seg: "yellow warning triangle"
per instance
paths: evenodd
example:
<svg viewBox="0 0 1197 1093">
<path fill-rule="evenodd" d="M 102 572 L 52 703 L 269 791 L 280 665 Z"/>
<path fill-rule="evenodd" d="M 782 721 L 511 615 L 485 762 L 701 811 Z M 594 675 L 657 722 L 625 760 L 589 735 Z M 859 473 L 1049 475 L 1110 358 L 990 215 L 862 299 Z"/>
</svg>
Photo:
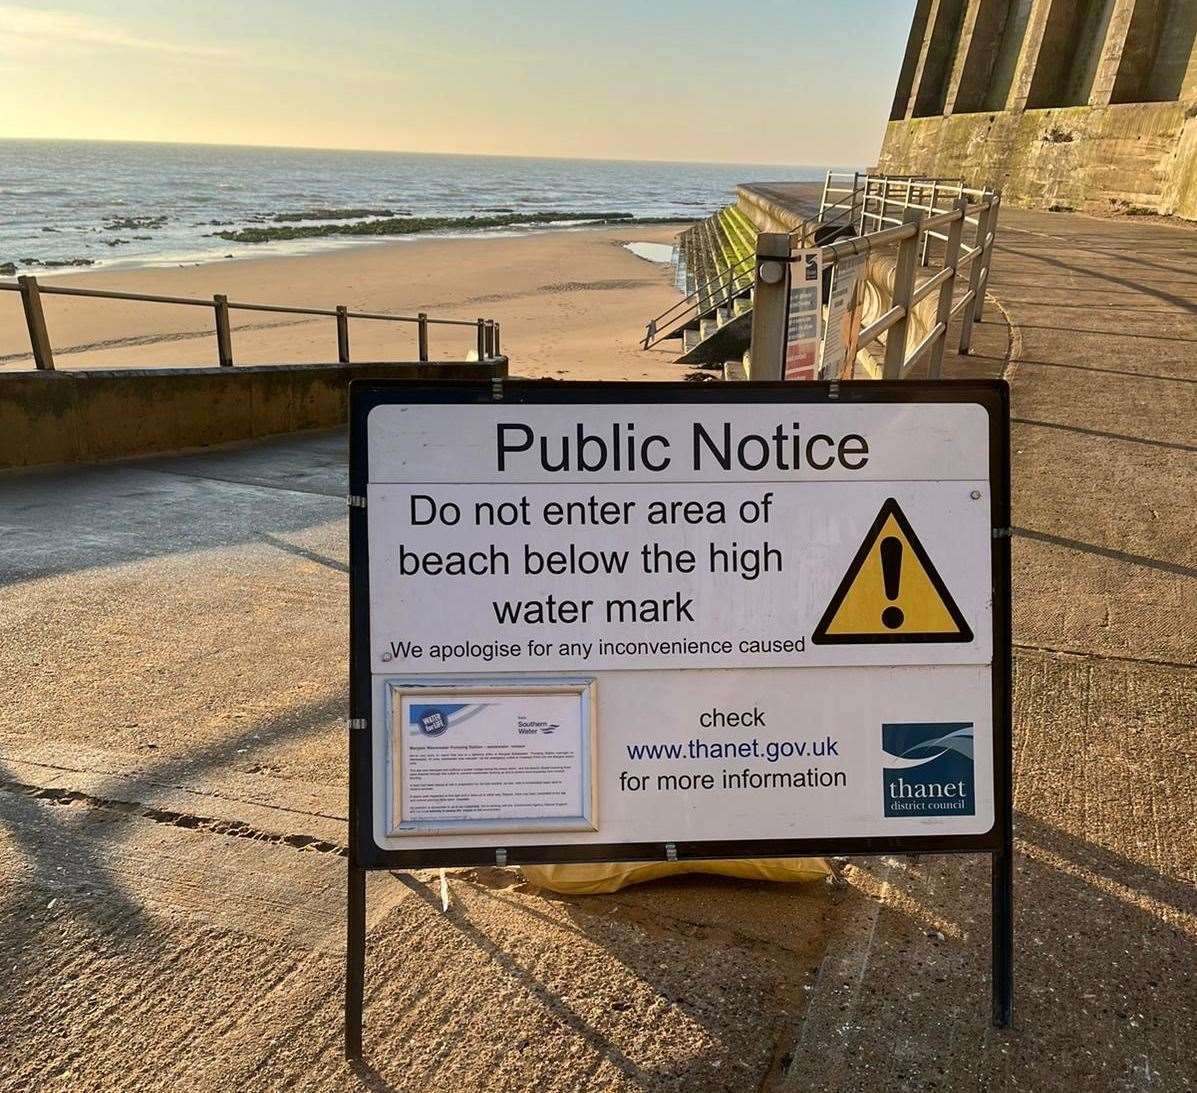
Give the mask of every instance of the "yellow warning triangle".
<svg viewBox="0 0 1197 1093">
<path fill-rule="evenodd" d="M 811 637 L 813 644 L 848 644 L 924 642 L 972 642 L 972 632 L 895 499 L 887 498 Z"/>
</svg>

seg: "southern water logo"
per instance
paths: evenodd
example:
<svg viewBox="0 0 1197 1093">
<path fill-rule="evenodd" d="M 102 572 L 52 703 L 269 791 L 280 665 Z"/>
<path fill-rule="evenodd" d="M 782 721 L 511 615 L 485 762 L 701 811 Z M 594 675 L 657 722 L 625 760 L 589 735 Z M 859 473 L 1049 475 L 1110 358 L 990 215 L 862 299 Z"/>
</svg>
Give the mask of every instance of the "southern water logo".
<svg viewBox="0 0 1197 1093">
<path fill-rule="evenodd" d="M 974 772 L 974 732 L 972 723 L 895 723 L 882 726 L 884 816 L 889 817 L 959 815 L 975 815 Z"/>
<path fill-rule="evenodd" d="M 458 704 L 413 704 L 409 708 L 409 730 L 413 735 L 440 736 L 450 728 L 478 714 L 492 703 Z"/>
</svg>

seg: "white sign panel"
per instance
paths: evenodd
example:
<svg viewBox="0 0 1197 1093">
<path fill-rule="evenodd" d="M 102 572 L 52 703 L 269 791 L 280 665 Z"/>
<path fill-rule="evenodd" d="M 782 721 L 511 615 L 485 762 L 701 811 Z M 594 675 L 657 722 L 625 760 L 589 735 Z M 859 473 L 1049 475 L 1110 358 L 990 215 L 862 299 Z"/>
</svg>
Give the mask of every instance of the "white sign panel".
<svg viewBox="0 0 1197 1093">
<path fill-rule="evenodd" d="M 367 411 L 364 540 L 368 555 L 368 623 L 360 633 L 360 664 L 369 672 L 372 838 L 383 851 L 600 845 L 687 843 L 983 835 L 995 827 L 994 709 L 993 405 L 935 396 L 925 401 L 790 401 L 772 389 L 773 399 L 632 401 L 387 401 Z"/>
<path fill-rule="evenodd" d="M 927 405 L 897 415 L 901 436 L 871 408 L 852 408 L 850 429 L 834 423 L 832 408 L 742 404 L 719 408 L 655 407 L 656 424 L 610 421 L 611 407 L 569 407 L 553 427 L 544 422 L 545 407 L 459 407 L 453 429 L 438 408 L 378 408 L 375 419 L 393 416 L 398 451 L 380 452 L 369 489 L 371 578 L 371 652 L 375 671 L 446 672 L 977 663 L 989 661 L 989 508 L 986 445 L 972 451 L 963 441 L 984 411 L 977 406 Z M 822 637 L 816 631 L 881 513 L 893 509 L 844 605 L 868 640 L 842 642 L 846 615 Z M 894 477 L 878 480 L 891 452 Z M 894 544 L 895 555 L 882 557 L 881 541 Z M 694 468 L 714 480 L 693 484 Z"/>
</svg>

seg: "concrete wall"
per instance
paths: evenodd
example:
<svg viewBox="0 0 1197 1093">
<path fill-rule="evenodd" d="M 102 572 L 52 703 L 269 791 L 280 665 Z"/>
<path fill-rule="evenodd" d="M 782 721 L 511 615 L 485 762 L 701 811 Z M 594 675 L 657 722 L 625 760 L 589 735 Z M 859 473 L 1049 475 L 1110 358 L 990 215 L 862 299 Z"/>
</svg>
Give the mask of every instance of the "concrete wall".
<svg viewBox="0 0 1197 1093">
<path fill-rule="evenodd" d="M 760 232 L 787 233 L 795 230 L 803 224 L 804 218 L 794 210 L 770 199 L 750 186 L 737 186 L 737 206 Z"/>
<path fill-rule="evenodd" d="M 418 364 L 289 365 L 199 369 L 137 369 L 102 371 L 0 373 L 0 470 L 42 465 L 87 462 L 183 450 L 298 431 L 336 426 L 347 421 L 348 381 L 367 378 L 484 379 L 507 373 L 506 358 L 490 363 Z"/>
<path fill-rule="evenodd" d="M 1130 207 L 1197 219 L 1193 120 L 1197 114 L 1197 0 L 921 0 L 917 7 L 878 168 L 886 172 L 966 177 L 970 182 L 996 185 L 1011 203 L 1107 211 Z"/>
<path fill-rule="evenodd" d="M 964 177 L 975 184 L 992 184 L 1002 189 L 1005 200 L 1025 206 L 1103 212 L 1135 209 L 1197 218 L 1192 179 L 1197 166 L 1192 137 L 1182 140 L 1195 124 L 1183 103 L 1131 104 L 927 118 L 889 124 L 879 165 L 881 171 Z"/>
</svg>

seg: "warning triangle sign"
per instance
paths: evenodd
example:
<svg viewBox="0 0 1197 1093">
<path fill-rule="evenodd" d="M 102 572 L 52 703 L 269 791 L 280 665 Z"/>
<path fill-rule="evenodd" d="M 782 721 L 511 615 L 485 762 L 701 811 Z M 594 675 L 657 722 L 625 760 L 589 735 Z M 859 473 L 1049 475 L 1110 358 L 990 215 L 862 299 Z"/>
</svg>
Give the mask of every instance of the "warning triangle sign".
<svg viewBox="0 0 1197 1093">
<path fill-rule="evenodd" d="M 811 637 L 813 644 L 857 644 L 923 642 L 972 642 L 972 632 L 895 499 L 887 498 Z"/>
</svg>

